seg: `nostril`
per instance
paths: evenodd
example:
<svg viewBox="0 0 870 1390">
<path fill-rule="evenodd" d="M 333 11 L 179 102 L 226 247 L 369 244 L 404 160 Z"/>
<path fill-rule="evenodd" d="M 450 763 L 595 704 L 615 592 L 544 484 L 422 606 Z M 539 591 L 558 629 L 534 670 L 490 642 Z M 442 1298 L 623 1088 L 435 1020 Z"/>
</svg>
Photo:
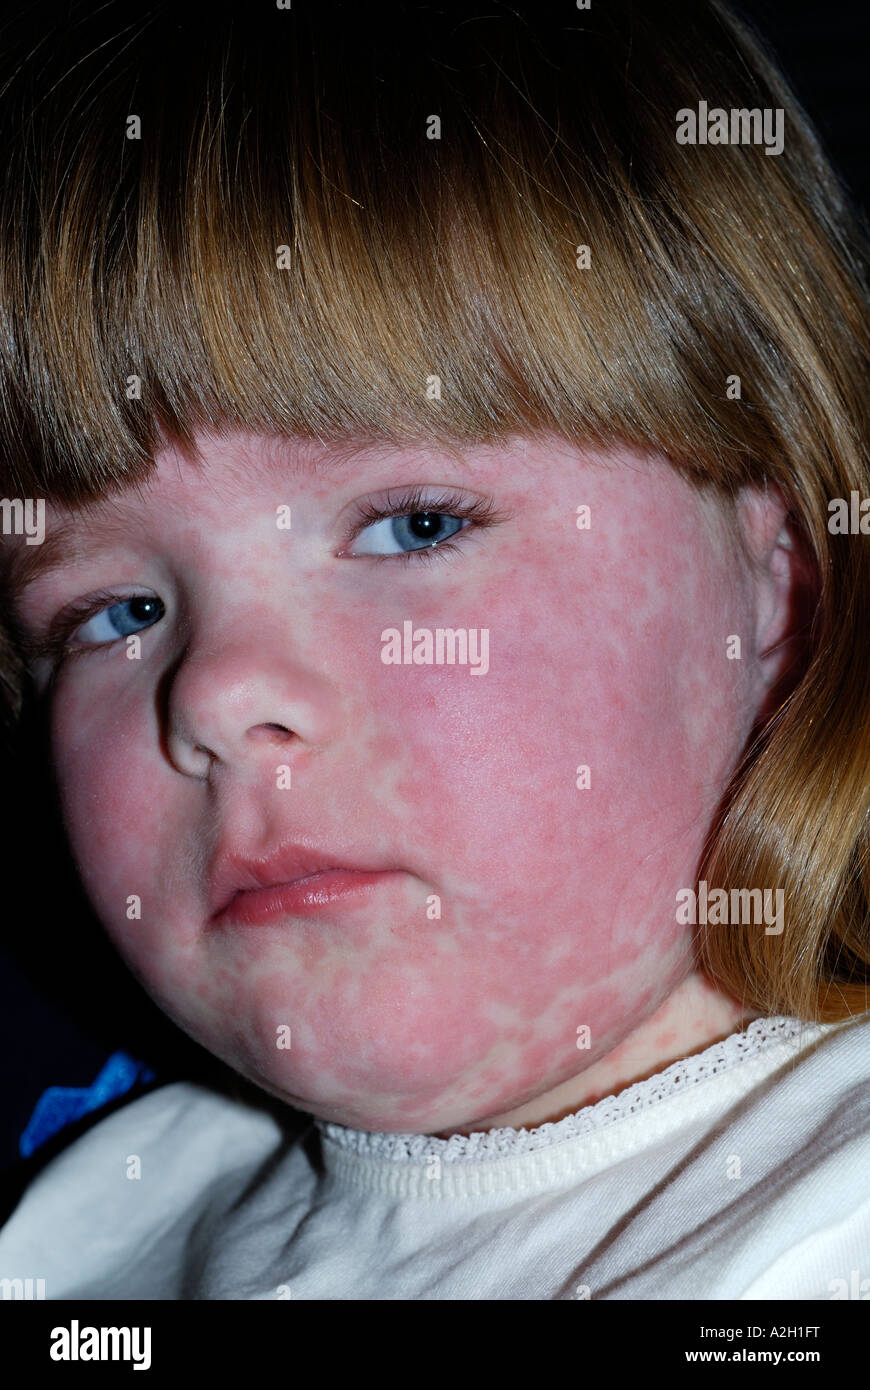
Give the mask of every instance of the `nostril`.
<svg viewBox="0 0 870 1390">
<path fill-rule="evenodd" d="M 288 738 L 293 736 L 291 731 L 284 726 L 276 723 L 265 723 L 257 726 L 251 732 L 257 734 L 261 732 L 266 735 L 272 737 L 273 741 L 284 741 Z"/>
</svg>

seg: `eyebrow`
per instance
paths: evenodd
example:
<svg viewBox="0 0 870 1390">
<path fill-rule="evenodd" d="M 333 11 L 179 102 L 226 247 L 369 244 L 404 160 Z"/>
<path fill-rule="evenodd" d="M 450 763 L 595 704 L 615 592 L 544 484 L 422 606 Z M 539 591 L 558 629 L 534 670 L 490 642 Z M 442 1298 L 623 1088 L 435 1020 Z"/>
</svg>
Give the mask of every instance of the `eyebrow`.
<svg viewBox="0 0 870 1390">
<path fill-rule="evenodd" d="M 33 546 L 6 540 L 0 547 L 0 582 L 5 600 L 11 605 L 19 603 L 25 591 L 38 579 L 88 558 L 113 541 L 129 540 L 132 521 L 117 516 L 95 517 L 85 521 L 84 516 L 74 516 L 56 524 L 45 536 L 40 546 Z"/>
</svg>

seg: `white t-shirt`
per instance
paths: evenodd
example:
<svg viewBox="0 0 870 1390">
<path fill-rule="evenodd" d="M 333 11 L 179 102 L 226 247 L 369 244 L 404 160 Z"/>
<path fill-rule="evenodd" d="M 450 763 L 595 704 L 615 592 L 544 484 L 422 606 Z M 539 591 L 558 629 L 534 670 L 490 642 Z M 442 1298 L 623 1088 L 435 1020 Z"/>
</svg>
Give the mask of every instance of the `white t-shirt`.
<svg viewBox="0 0 870 1390">
<path fill-rule="evenodd" d="M 620 1093 L 533 1131 L 502 1129 L 449 1138 L 362 1132 L 319 1121 L 281 1123 L 272 1110 L 190 1083 L 166 1084 L 114 1112 L 69 1146 L 34 1179 L 0 1234 L 0 1278 L 44 1278 L 46 1299 L 550 1300 L 555 1299 L 870 1299 L 870 1018 L 824 1027 L 776 1017 L 764 1020 Z"/>
</svg>

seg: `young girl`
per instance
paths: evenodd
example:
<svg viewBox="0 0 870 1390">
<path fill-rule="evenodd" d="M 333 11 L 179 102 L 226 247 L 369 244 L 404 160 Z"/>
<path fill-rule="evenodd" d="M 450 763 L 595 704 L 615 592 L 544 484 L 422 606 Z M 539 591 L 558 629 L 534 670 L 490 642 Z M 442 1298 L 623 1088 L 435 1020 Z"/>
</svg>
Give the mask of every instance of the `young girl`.
<svg viewBox="0 0 870 1390">
<path fill-rule="evenodd" d="M 541 11 L 491 4 L 457 19 L 436 6 L 210 9 L 101 7 L 39 35 L 11 28 L 2 87 L 2 334 L 4 676 L 11 730 L 29 708 L 45 715 L 60 807 L 81 881 L 110 940 L 164 1013 L 248 1083 L 224 1090 L 184 1081 L 157 1087 L 98 1122 L 38 1173 L 0 1235 L 0 1276 L 44 1278 L 49 1299 L 829 1299 L 870 1296 L 867 818 L 870 807 L 870 598 L 866 258 L 846 202 L 799 107 L 745 28 L 716 0 L 653 6 L 597 1 Z"/>
</svg>

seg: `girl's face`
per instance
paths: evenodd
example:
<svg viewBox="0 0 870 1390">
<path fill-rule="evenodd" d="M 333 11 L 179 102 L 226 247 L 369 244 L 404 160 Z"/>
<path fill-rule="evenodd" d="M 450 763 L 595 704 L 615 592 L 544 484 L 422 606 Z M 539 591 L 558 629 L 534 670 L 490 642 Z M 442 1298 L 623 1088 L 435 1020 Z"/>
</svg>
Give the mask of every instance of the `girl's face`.
<svg viewBox="0 0 870 1390">
<path fill-rule="evenodd" d="M 578 451 L 559 441 L 469 449 L 460 460 L 421 446 L 341 457 L 327 447 L 241 436 L 200 438 L 204 469 L 165 450 L 149 485 L 82 512 L 48 510 L 48 542 L 63 520 L 73 525 L 63 564 L 35 578 L 18 602 L 21 621 L 38 636 L 69 603 L 98 596 L 96 617 L 77 617 L 49 693 L 53 751 L 64 816 L 85 887 L 112 940 L 152 996 L 184 1030 L 262 1087 L 313 1114 L 355 1127 L 426 1132 L 485 1126 L 600 1060 L 660 1006 L 692 968 L 692 928 L 676 924 L 676 892 L 692 885 L 711 818 L 750 729 L 761 696 L 752 583 L 717 503 L 685 484 L 665 461 Z M 256 879 L 226 871 L 229 855 L 258 860 L 291 843 L 300 851 L 272 877 L 288 879 L 323 865 L 387 871 L 370 880 L 326 874 L 307 896 L 251 891 L 215 922 L 215 904 Z M 397 629 L 400 659 L 406 623 L 436 643 L 438 628 L 468 631 L 468 661 L 389 663 L 387 629 Z M 34 677 L 46 689 L 54 659 L 39 658 Z M 743 659 L 727 659 L 728 637 L 742 636 Z"/>
</svg>

